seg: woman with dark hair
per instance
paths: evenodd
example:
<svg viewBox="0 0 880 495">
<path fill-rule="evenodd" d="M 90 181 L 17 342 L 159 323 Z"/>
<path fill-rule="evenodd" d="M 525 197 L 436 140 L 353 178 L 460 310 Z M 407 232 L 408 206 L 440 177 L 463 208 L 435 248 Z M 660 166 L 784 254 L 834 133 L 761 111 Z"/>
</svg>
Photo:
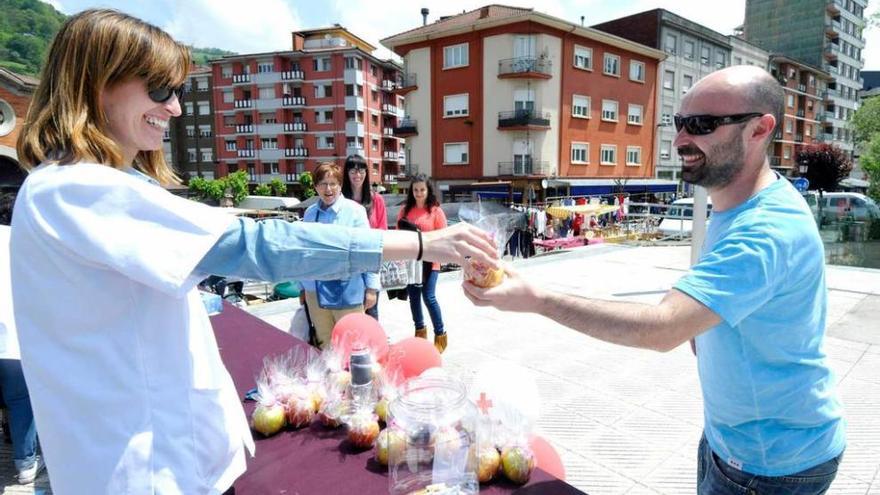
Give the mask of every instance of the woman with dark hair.
<svg viewBox="0 0 880 495">
<path fill-rule="evenodd" d="M 407 286 L 408 297 L 415 328 L 415 337 L 427 338 L 427 331 L 422 310 L 422 298 L 427 306 L 434 329 L 434 346 L 442 353 L 447 346 L 447 337 L 442 318 L 440 307 L 436 299 L 436 284 L 438 279 L 440 267 L 440 263 L 424 263 L 422 284 L 411 284 Z M 427 232 L 447 227 L 447 220 L 434 192 L 433 186 L 426 175 L 419 174 L 412 178 L 408 189 L 405 205 L 398 214 L 398 223 L 405 220 L 418 227 L 420 232 Z"/>
<path fill-rule="evenodd" d="M 358 203 L 366 209 L 370 228 L 374 229 L 387 230 L 387 216 L 385 202 L 381 195 L 372 191 L 367 163 L 361 155 L 351 155 L 346 158 L 345 169 L 342 180 L 342 195 L 346 198 Z M 374 303 L 366 308 L 365 313 L 378 320 L 378 292 Z"/>
</svg>

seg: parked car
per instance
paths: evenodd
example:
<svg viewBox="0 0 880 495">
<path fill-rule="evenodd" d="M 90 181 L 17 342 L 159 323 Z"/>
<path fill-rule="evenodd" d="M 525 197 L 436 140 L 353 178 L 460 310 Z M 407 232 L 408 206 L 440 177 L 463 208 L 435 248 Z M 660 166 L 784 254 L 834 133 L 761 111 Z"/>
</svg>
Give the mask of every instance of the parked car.
<svg viewBox="0 0 880 495">
<path fill-rule="evenodd" d="M 880 208 L 873 199 L 862 194 L 853 192 L 829 192 L 823 194 L 818 198 L 821 214 L 821 223 L 826 224 L 837 222 L 844 219 L 851 219 L 857 221 L 868 221 L 880 219 Z"/>
<path fill-rule="evenodd" d="M 685 237 L 690 237 L 692 233 L 693 223 L 693 198 L 685 198 L 674 201 L 663 216 L 657 230 L 664 236 Z M 707 216 L 711 216 L 712 205 L 711 198 L 707 198 Z"/>
</svg>

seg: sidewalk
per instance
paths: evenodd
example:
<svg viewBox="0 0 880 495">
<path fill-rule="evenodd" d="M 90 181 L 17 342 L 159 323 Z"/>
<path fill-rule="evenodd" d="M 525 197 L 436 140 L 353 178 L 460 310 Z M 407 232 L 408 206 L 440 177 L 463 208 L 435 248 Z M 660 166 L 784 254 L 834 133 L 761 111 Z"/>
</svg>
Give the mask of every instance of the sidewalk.
<svg viewBox="0 0 880 495">
<path fill-rule="evenodd" d="M 702 428 L 702 405 L 694 357 L 686 345 L 664 354 L 621 347 L 599 342 L 538 316 L 506 313 L 472 306 L 461 293 L 458 273 L 442 274 L 437 290 L 451 344 L 443 357 L 445 367 L 469 381 L 477 369 L 489 363 L 514 362 L 533 371 L 541 393 L 539 432 L 557 448 L 566 468 L 568 482 L 593 495 L 612 494 L 695 494 L 696 450 Z M 849 445 L 837 479 L 829 494 L 880 494 L 880 423 L 875 419 L 880 403 L 880 271 L 829 266 L 827 276 L 830 291 L 827 352 L 841 382 L 840 393 L 847 408 Z M 590 297 L 655 303 L 688 267 L 689 247 L 638 247 L 598 245 L 517 263 L 522 274 L 545 286 Z M 383 295 L 380 302 L 381 321 L 392 341 L 412 335 L 408 302 L 390 301 Z M 253 313 L 286 331 L 296 303 L 286 301 L 253 308 Z M 10 447 L 2 444 L 0 451 L 0 479 L 7 484 L 12 478 Z M 2 493 L 35 493 L 32 488 L 11 486 Z"/>
</svg>

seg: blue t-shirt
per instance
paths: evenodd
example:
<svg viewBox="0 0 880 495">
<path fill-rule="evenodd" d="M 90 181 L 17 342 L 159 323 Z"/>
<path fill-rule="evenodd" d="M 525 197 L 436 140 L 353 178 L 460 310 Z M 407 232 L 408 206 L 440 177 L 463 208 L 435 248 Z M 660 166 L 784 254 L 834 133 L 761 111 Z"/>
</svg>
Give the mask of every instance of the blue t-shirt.
<svg viewBox="0 0 880 495">
<path fill-rule="evenodd" d="M 713 213 L 700 260 L 675 286 L 716 313 L 723 322 L 696 337 L 698 366 L 704 400 L 705 434 L 709 444 L 721 460 L 743 471 L 764 476 L 780 476 L 802 471 L 840 455 L 845 447 L 845 428 L 842 408 L 835 391 L 835 381 L 823 349 L 827 306 L 823 246 L 814 220 L 805 201 L 786 179 L 779 179 L 734 209 Z"/>
</svg>

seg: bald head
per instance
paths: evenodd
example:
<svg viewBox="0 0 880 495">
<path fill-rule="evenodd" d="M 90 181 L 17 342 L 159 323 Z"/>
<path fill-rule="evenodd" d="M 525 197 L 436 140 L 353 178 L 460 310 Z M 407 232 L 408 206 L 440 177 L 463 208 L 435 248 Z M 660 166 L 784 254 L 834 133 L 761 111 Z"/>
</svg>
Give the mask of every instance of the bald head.
<svg viewBox="0 0 880 495">
<path fill-rule="evenodd" d="M 784 113 L 784 93 L 780 83 L 765 70 L 752 66 L 734 66 L 714 72 L 700 80 L 685 97 L 683 101 L 683 106 L 691 99 L 700 97 L 721 98 L 738 108 L 737 112 L 759 112 L 772 115 L 775 119 L 776 126 L 774 132 L 770 134 L 771 138 L 782 124 Z"/>
</svg>

